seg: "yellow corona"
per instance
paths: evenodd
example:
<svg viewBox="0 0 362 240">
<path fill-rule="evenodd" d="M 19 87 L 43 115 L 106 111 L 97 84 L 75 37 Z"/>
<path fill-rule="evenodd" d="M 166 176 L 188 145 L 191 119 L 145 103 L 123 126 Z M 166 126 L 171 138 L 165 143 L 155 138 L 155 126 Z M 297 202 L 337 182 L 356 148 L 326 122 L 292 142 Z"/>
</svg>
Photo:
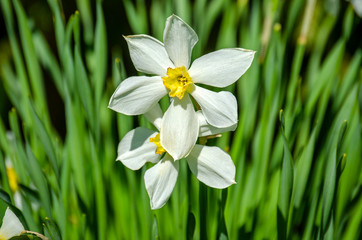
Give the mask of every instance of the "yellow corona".
<svg viewBox="0 0 362 240">
<path fill-rule="evenodd" d="M 181 100 L 184 96 L 186 92 L 191 92 L 193 89 L 193 82 L 184 66 L 181 67 L 175 68 L 168 68 L 167 71 L 167 76 L 162 77 L 163 81 L 163 83 L 170 91 L 168 96 L 173 97 L 177 96 Z"/>
<path fill-rule="evenodd" d="M 150 142 L 152 142 L 156 145 L 157 149 L 156 150 L 156 154 L 161 154 L 167 151 L 162 147 L 162 146 L 160 142 L 160 133 L 158 133 L 155 137 L 151 138 L 150 137 Z"/>
</svg>

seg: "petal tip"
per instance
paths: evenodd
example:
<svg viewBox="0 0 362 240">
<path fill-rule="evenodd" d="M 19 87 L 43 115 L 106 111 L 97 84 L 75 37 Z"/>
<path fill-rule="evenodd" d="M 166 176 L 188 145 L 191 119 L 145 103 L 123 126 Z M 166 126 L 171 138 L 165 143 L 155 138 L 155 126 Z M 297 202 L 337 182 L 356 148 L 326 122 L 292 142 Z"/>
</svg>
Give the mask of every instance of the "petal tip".
<svg viewBox="0 0 362 240">
<path fill-rule="evenodd" d="M 139 34 L 137 35 L 122 35 L 122 37 L 128 42 L 126 43 L 130 42 L 133 38 L 136 38 L 148 36 L 148 35 L 143 34 Z"/>
<path fill-rule="evenodd" d="M 122 35 L 122 37 L 126 40 L 127 44 L 133 36 L 136 36 L 134 35 Z"/>
<path fill-rule="evenodd" d="M 248 49 L 241 48 L 237 48 L 237 50 L 247 53 L 250 53 L 251 56 L 254 56 L 257 51 L 252 50 Z"/>
<path fill-rule="evenodd" d="M 168 21 L 174 18 L 178 19 L 182 21 L 182 19 L 178 16 L 176 14 L 172 13 L 167 19 L 167 21 Z"/>
<path fill-rule="evenodd" d="M 240 50 L 245 52 L 256 53 L 256 51 L 250 49 L 238 48 Z"/>
</svg>

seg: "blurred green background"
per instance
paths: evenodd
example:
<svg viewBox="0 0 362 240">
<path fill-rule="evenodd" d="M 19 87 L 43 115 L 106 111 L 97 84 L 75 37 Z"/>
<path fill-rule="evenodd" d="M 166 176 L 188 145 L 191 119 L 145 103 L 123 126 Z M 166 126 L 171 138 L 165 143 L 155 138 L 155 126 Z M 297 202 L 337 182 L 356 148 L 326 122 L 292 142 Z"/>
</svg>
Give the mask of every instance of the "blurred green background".
<svg viewBox="0 0 362 240">
<path fill-rule="evenodd" d="M 0 133 L 1 213 L 10 204 L 28 230 L 39 232 L 54 239 L 362 239 L 362 144 L 361 140 L 362 80 L 362 23 L 360 16 L 361 1 L 314 0 L 301 1 L 265 0 L 210 0 L 135 0 L 74 1 L 46 0 L 25 1 L 17 0 L 1 0 L 0 27 Z M 216 145 L 230 153 L 236 166 L 236 184 L 225 190 L 211 189 L 198 182 L 183 160 L 178 181 L 169 201 L 161 210 L 151 211 L 142 176 L 149 165 L 134 173 L 115 160 L 118 142 L 130 130 L 138 126 L 153 127 L 143 116 L 135 117 L 121 115 L 107 109 L 109 99 L 119 83 L 127 77 L 139 74 L 133 67 L 123 35 L 138 34 L 149 34 L 161 40 L 166 18 L 173 13 L 177 14 L 196 31 L 200 39 L 193 51 L 192 59 L 221 48 L 240 47 L 257 51 L 252 66 L 238 82 L 227 88 L 237 96 L 239 104 L 239 124 L 235 133 L 225 133 L 221 138 L 210 140 L 207 145 Z M 168 100 L 166 96 L 161 102 L 163 109 L 167 108 Z"/>
</svg>

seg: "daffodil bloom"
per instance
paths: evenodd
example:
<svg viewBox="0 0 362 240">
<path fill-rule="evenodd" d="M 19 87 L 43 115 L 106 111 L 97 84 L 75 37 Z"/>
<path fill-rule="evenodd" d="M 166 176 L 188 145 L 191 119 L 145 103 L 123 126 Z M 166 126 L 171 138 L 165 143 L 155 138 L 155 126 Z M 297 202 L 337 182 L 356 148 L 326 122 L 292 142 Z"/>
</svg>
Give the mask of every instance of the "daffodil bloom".
<svg viewBox="0 0 362 240">
<path fill-rule="evenodd" d="M 3 218 L 2 224 L 0 230 L 0 240 L 6 240 L 19 235 L 25 230 L 23 226 L 15 214 L 8 208 L 7 207 L 5 214 Z"/>
<path fill-rule="evenodd" d="M 147 162 L 155 163 L 155 165 L 146 171 L 144 177 L 145 185 L 149 196 L 152 209 L 159 209 L 167 202 L 172 192 L 177 180 L 179 168 L 179 161 L 175 160 L 164 148 L 160 141 L 160 133 L 143 127 L 139 127 L 126 134 L 119 144 L 117 160 L 121 161 L 125 166 L 133 170 L 139 169 Z M 186 159 L 190 169 L 197 179 L 211 187 L 220 189 L 225 188 L 235 183 L 235 166 L 230 156 L 218 147 L 213 147 L 196 144 L 192 149 Z M 145 116 L 159 129 L 162 124 L 162 117 L 159 107 L 156 105 L 151 113 Z M 205 134 L 212 133 L 220 133 L 222 130 L 212 127 L 210 129 L 203 119 L 203 115 L 199 113 L 200 123 Z M 200 136 L 204 136 L 201 132 Z"/>
<path fill-rule="evenodd" d="M 131 58 L 136 69 L 141 72 L 156 76 L 136 76 L 125 79 L 117 88 L 110 100 L 109 107 L 115 111 L 129 115 L 144 114 L 164 96 L 168 94 L 173 100 L 162 121 L 160 140 L 161 144 L 174 159 L 179 159 L 188 155 L 196 142 L 199 128 L 197 117 L 193 104 L 189 95 L 193 97 L 201 108 L 207 122 L 218 129 L 233 126 L 237 121 L 237 102 L 233 94 L 226 91 L 214 92 L 195 84 L 203 84 L 215 87 L 226 87 L 239 79 L 251 65 L 255 51 L 238 48 L 224 49 L 209 53 L 195 60 L 190 67 L 192 50 L 198 39 L 195 31 L 176 15 L 172 15 L 167 19 L 163 37 L 164 43 L 148 35 L 135 35 L 125 37 L 130 51 Z"/>
</svg>

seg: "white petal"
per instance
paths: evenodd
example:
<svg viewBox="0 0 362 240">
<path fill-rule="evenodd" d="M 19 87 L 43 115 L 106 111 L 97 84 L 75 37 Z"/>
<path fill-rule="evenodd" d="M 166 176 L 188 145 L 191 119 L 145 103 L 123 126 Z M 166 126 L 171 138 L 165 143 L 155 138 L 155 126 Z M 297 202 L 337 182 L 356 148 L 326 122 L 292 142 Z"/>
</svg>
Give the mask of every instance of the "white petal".
<svg viewBox="0 0 362 240">
<path fill-rule="evenodd" d="M 150 36 L 146 35 L 134 35 L 125 37 L 130 51 L 130 55 L 133 63 L 136 69 L 141 72 L 150 74 L 154 74 L 160 76 L 165 76 L 167 72 L 168 67 L 174 68 L 173 64 L 169 58 L 165 48 L 163 44 L 158 40 Z"/>
<path fill-rule="evenodd" d="M 362 2 L 359 0 L 351 0 L 351 4 L 352 4 L 357 15 L 361 18 L 362 18 Z"/>
<path fill-rule="evenodd" d="M 192 103 L 187 93 L 181 100 L 175 97 L 167 110 L 164 115 L 161 128 L 160 136 L 161 144 L 166 151 L 176 160 L 180 159 L 187 156 L 193 147 L 196 142 L 198 135 L 199 128 L 198 119 L 196 114 Z"/>
<path fill-rule="evenodd" d="M 188 72 L 194 83 L 200 83 L 217 87 L 225 87 L 232 84 L 240 78 L 246 71 L 250 66 L 252 62 L 254 57 L 255 51 L 247 50 L 239 48 L 234 49 L 224 49 L 213 52 L 205 55 L 197 59 L 193 62 L 191 67 Z"/>
<path fill-rule="evenodd" d="M 196 144 L 194 148 L 186 159 L 193 174 L 202 182 L 211 187 L 220 189 L 225 188 L 235 183 L 235 166 L 230 156 L 225 152 L 218 147 L 214 147 L 204 146 Z"/>
<path fill-rule="evenodd" d="M 203 111 L 197 111 L 196 113 L 198 117 L 199 121 L 199 137 L 203 137 L 207 136 L 214 135 L 221 133 L 235 130 L 237 126 L 237 123 L 234 124 L 228 127 L 222 128 L 218 128 L 213 126 L 208 123 L 205 117 L 202 112 Z"/>
<path fill-rule="evenodd" d="M 163 84 L 161 77 L 155 76 L 156 77 L 139 76 L 134 77 L 130 77 L 126 79 L 119 85 L 114 93 L 111 98 L 108 107 L 113 110 L 127 115 L 137 115 L 142 114 L 146 112 L 164 96 L 167 94 L 167 90 Z"/>
<path fill-rule="evenodd" d="M 160 131 L 161 127 L 162 119 L 163 115 L 162 110 L 159 104 L 155 104 L 149 111 L 144 114 L 147 119 Z"/>
<path fill-rule="evenodd" d="M 23 226 L 17 216 L 8 208 L 7 208 L 4 216 L 2 225 L 0 229 L 0 239 L 4 238 L 5 239 L 9 239 L 13 237 L 21 234 L 21 232 L 25 230 Z"/>
<path fill-rule="evenodd" d="M 143 127 L 139 127 L 132 130 L 125 135 L 121 141 L 118 146 L 118 155 L 116 160 L 120 161 L 127 167 L 132 170 L 136 170 L 141 168 L 146 162 L 150 162 L 155 163 L 159 160 L 161 155 L 156 154 L 156 145 L 148 140 L 154 136 L 158 133 Z"/>
<path fill-rule="evenodd" d="M 169 56 L 173 62 L 176 67 L 180 67 L 184 65 L 187 70 L 189 68 L 192 50 L 194 46 L 198 41 L 198 37 L 194 30 L 180 18 L 176 15 L 172 15 L 167 19 L 163 37 L 166 50 Z"/>
<path fill-rule="evenodd" d="M 237 123 L 238 114 L 237 103 L 235 96 L 232 93 L 224 91 L 218 92 L 214 92 L 201 87 L 195 85 L 195 90 L 191 93 L 192 95 L 200 106 L 205 117 L 208 123 L 218 128 L 226 128 L 231 126 Z"/>
<path fill-rule="evenodd" d="M 146 171 L 144 176 L 145 184 L 148 194 L 150 198 L 151 208 L 154 209 L 158 209 L 162 207 L 166 203 L 170 196 L 176 183 L 178 175 L 179 165 L 179 161 L 174 161 L 170 155 L 166 154 L 165 157 L 154 166 Z"/>
</svg>

